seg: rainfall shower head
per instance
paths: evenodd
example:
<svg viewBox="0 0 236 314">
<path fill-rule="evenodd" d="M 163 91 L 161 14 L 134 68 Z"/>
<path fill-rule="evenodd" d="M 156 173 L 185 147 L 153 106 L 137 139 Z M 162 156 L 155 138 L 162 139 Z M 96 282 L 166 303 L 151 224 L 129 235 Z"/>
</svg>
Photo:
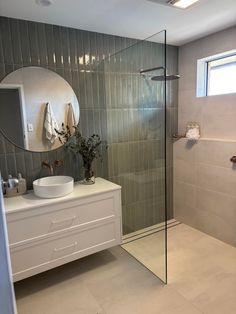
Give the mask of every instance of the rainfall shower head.
<svg viewBox="0 0 236 314">
<path fill-rule="evenodd" d="M 151 80 L 156 81 L 163 81 L 165 80 L 165 76 L 163 75 L 159 76 L 155 76 L 151 77 Z M 178 75 L 166 75 L 166 79 L 167 81 L 172 80 L 178 79 L 181 77 Z"/>
<path fill-rule="evenodd" d="M 149 76 L 150 79 L 154 81 L 164 81 L 166 77 L 166 79 L 167 81 L 172 80 L 179 79 L 180 77 L 180 76 L 176 74 L 177 75 L 167 75 L 151 76 L 151 77 Z M 165 70 L 165 68 L 163 67 L 155 67 L 153 68 L 146 69 L 144 70 L 140 70 L 140 74 L 144 76 L 145 77 L 146 77 L 146 73 L 148 72 L 152 72 L 156 70 Z"/>
</svg>

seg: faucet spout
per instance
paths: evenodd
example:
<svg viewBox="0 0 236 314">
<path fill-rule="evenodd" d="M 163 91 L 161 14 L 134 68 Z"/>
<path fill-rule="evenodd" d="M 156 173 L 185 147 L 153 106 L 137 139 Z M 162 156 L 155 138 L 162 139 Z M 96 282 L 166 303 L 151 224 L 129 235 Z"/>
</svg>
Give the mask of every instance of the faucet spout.
<svg viewBox="0 0 236 314">
<path fill-rule="evenodd" d="M 48 168 L 49 170 L 49 175 L 52 176 L 53 176 L 54 172 L 54 170 L 53 165 L 46 161 L 43 161 L 42 164 L 43 169 L 44 168 Z"/>
<path fill-rule="evenodd" d="M 54 175 L 54 171 L 56 167 L 57 168 L 62 167 L 64 163 L 63 160 L 55 160 L 55 161 L 51 163 L 47 161 L 42 161 L 42 167 L 44 168 L 48 168 L 49 170 L 49 175 L 52 176 Z"/>
<path fill-rule="evenodd" d="M 50 174 L 52 177 L 54 173 L 54 169 L 51 163 L 50 168 Z"/>
</svg>

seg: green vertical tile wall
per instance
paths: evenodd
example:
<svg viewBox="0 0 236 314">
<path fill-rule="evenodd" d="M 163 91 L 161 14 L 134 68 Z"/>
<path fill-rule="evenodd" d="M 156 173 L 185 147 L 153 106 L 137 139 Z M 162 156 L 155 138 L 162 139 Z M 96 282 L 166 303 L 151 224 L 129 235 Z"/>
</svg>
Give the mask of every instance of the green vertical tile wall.
<svg viewBox="0 0 236 314">
<path fill-rule="evenodd" d="M 98 162 L 94 164 L 96 175 L 108 178 L 122 185 L 123 191 L 123 216 L 124 226 L 129 225 L 128 229 L 124 227 L 125 233 L 135 230 L 154 223 L 158 220 L 158 207 L 162 204 L 163 200 L 153 187 L 141 189 L 130 183 L 132 172 L 140 173 L 151 167 L 150 160 L 140 151 L 149 153 L 154 161 L 158 156 L 158 145 L 160 146 L 162 136 L 147 141 L 147 130 L 153 125 L 160 126 L 163 121 L 163 113 L 158 106 L 157 89 L 150 90 L 145 86 L 141 86 L 139 78 L 131 73 L 147 66 L 150 59 L 158 64 L 159 47 L 155 44 L 145 43 L 141 49 L 133 50 L 132 54 L 128 52 L 121 58 L 117 53 L 114 71 L 108 78 L 104 73 L 104 68 L 102 60 L 127 47 L 137 42 L 137 40 L 104 34 L 79 30 L 53 25 L 0 17 L 0 80 L 12 71 L 25 66 L 41 66 L 56 72 L 69 82 L 77 95 L 80 105 L 82 133 L 87 136 L 95 132 L 101 134 L 103 141 L 110 143 L 108 151 L 104 151 L 103 163 Z M 26 178 L 30 189 L 33 180 L 45 174 L 41 167 L 42 160 L 65 159 L 64 167 L 57 170 L 59 174 L 73 175 L 78 180 L 83 174 L 81 160 L 70 155 L 61 148 L 55 151 L 40 153 L 27 152 L 13 145 L 0 132 L 0 170 L 5 179 L 10 172 L 14 176 L 20 171 Z M 175 133 L 177 114 L 177 94 L 176 83 L 167 86 L 168 122 L 168 135 Z M 177 62 L 178 48 L 168 45 L 167 54 L 167 65 L 170 73 L 176 73 L 178 66 Z M 172 181 L 172 159 L 171 142 L 168 143 L 168 154 L 169 185 L 171 191 Z M 168 194 L 169 217 L 172 218 L 172 195 Z M 143 211 L 144 200 L 148 210 Z M 159 178 L 155 178 L 157 187 Z M 144 60 L 142 66 L 139 60 Z M 148 211 L 153 213 L 148 217 Z"/>
<path fill-rule="evenodd" d="M 133 46 L 119 52 L 104 62 L 106 105 L 107 103 L 107 126 L 108 134 L 107 139 L 109 147 L 108 154 L 108 178 L 112 181 L 122 185 L 123 225 L 124 234 L 136 231 L 163 222 L 165 218 L 165 86 L 164 82 L 151 81 L 149 76 L 160 75 L 160 71 L 149 73 L 145 76 L 140 76 L 139 69 L 146 69 L 165 65 L 164 51 L 164 44 L 160 41 L 154 43 L 150 41 L 139 42 Z M 167 82 L 167 164 L 167 200 L 168 218 L 172 218 L 172 148 L 171 135 L 176 132 L 177 88 L 178 81 Z M 177 48 L 168 45 L 167 50 L 167 63 L 168 73 L 177 73 L 178 68 L 177 61 Z M 158 39 L 163 39 L 161 33 Z"/>
</svg>

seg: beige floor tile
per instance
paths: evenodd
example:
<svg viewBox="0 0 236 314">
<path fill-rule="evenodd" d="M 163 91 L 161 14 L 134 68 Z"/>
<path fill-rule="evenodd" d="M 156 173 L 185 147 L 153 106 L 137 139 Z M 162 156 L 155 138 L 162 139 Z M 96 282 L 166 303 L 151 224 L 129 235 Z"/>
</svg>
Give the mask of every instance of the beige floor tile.
<svg viewBox="0 0 236 314">
<path fill-rule="evenodd" d="M 162 314 L 202 314 L 204 313 L 200 311 L 194 306 L 190 303 L 186 303 L 188 302 L 185 303 L 181 306 L 174 309 L 162 312 Z"/>
<path fill-rule="evenodd" d="M 112 300 L 106 302 L 102 304 L 103 308 L 105 309 L 106 313 L 113 314 L 141 314 L 145 313 L 150 314 L 161 314 L 165 313 L 169 311 L 173 311 L 177 308 L 183 307 L 188 302 L 181 295 L 171 288 L 167 286 L 160 287 L 151 287 L 143 289 L 127 294 L 121 299 L 116 301 Z"/>
<path fill-rule="evenodd" d="M 142 263 L 155 274 L 164 281 L 165 279 L 165 243 L 164 232 L 159 232 L 150 235 L 128 243 L 122 246 L 124 249 Z"/>
<path fill-rule="evenodd" d="M 124 299 L 133 295 L 136 296 L 140 294 L 144 291 L 149 291 L 162 288 L 164 284 L 144 267 L 127 253 L 119 247 L 119 252 L 126 253 L 126 258 L 127 259 L 123 260 L 124 264 L 118 263 L 109 269 L 104 269 L 104 271 L 98 275 L 96 273 L 92 276 L 87 276 L 84 279 L 86 285 L 101 305 L 112 302 L 113 303 L 119 302 Z"/>
<path fill-rule="evenodd" d="M 227 296 L 222 300 L 222 298 L 218 299 L 220 300 L 215 300 L 215 301 L 203 307 L 199 307 L 202 309 L 202 313 L 207 314 L 235 314 L 236 310 L 236 301 L 235 296 L 227 297 Z"/>
<path fill-rule="evenodd" d="M 77 282 L 74 280 L 68 280 L 70 281 L 63 282 L 39 291 L 17 299 L 18 314 L 60 314 L 64 313 L 77 314 L 101 314 L 105 313 L 99 305 L 95 298 L 92 295 L 86 287 L 77 280 Z"/>
<path fill-rule="evenodd" d="M 235 314 L 236 310 L 236 275 L 228 275 L 222 274 L 221 278 L 218 276 L 218 281 L 213 284 L 215 285 L 210 285 L 206 290 L 197 297 L 192 300 L 192 302 L 197 308 L 201 309 L 204 313 L 209 314 L 216 314 L 220 313 Z"/>
<path fill-rule="evenodd" d="M 168 230 L 168 285 L 164 285 L 161 281 L 122 248 L 118 247 L 103 251 L 19 282 L 15 286 L 18 310 L 19 314 L 132 314 L 235 314 L 236 302 L 236 248 L 226 244 L 186 225 L 181 224 Z M 130 249 L 135 257 L 140 259 L 153 271 L 160 275 L 163 258 L 163 237 L 156 233 L 145 238 L 126 244 L 126 250 Z"/>
</svg>

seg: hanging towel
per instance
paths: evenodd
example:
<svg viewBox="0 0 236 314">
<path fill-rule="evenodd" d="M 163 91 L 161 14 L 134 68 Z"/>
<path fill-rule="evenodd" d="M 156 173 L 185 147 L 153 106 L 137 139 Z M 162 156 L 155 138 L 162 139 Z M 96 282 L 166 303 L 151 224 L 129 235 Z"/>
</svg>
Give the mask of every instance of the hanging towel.
<svg viewBox="0 0 236 314">
<path fill-rule="evenodd" d="M 69 128 L 71 135 L 73 135 L 75 131 L 74 126 L 76 126 L 76 122 L 74 112 L 73 107 L 71 103 L 68 104 L 67 119 L 67 125 Z"/>
<path fill-rule="evenodd" d="M 58 125 L 57 123 L 51 107 L 49 103 L 47 103 L 46 106 L 46 111 L 45 116 L 44 127 L 46 131 L 46 138 L 53 144 L 56 138 L 57 138 L 57 134 L 55 130 L 55 129 L 59 130 Z"/>
</svg>

